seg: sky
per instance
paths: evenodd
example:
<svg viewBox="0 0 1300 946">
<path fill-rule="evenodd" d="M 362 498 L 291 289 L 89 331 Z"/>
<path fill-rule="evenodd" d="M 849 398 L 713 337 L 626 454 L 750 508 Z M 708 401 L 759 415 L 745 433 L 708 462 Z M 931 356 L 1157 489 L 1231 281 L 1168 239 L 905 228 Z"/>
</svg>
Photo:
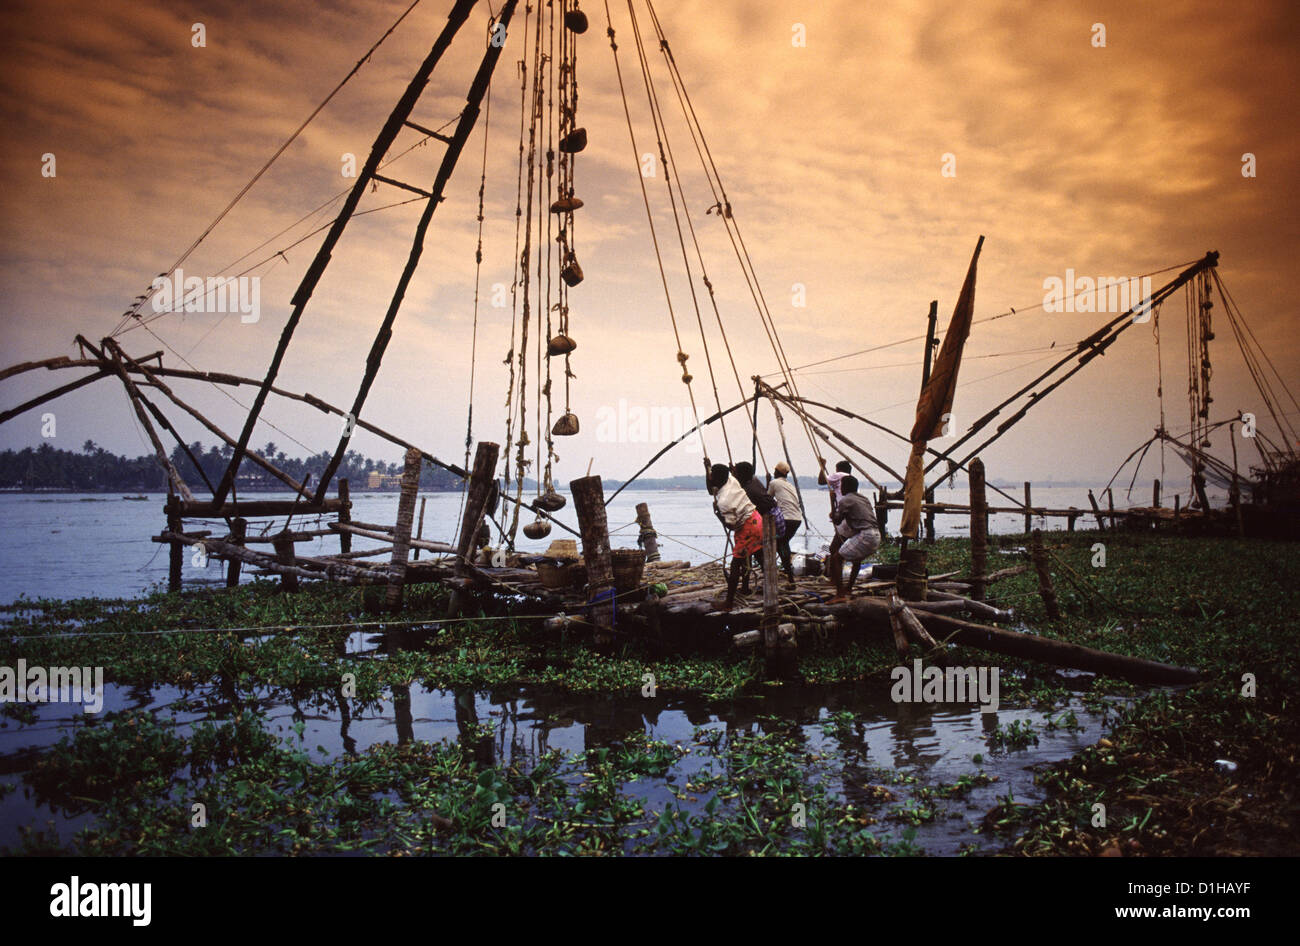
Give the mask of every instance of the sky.
<svg viewBox="0 0 1300 946">
<path fill-rule="evenodd" d="M 972 328 L 953 411 L 957 433 L 1113 315 L 1043 311 L 1046 281 L 1075 275 L 1129 277 L 1169 270 L 1219 250 L 1221 276 L 1286 385 L 1300 392 L 1300 337 L 1290 285 L 1300 245 L 1297 113 L 1299 15 L 1290 3 L 963 2 L 659 2 L 656 10 L 713 156 L 789 364 L 803 396 L 842 406 L 905 434 L 912 426 L 929 301 L 946 325 L 977 239 L 984 235 Z M 75 334 L 97 341 L 115 331 L 125 309 L 172 265 L 408 6 L 410 1 L 7 3 L 0 15 L 0 154 L 9 173 L 0 197 L 0 363 L 76 354 Z M 779 382 L 778 362 L 712 199 L 658 48 L 645 49 L 691 220 L 716 297 L 739 387 L 690 250 L 707 349 L 701 338 L 662 169 L 644 178 L 641 155 L 657 150 L 626 2 L 609 4 L 636 145 L 631 144 L 602 5 L 586 2 L 591 28 L 577 41 L 578 118 L 591 143 L 576 159 L 575 248 L 586 278 L 569 292 L 573 410 L 582 423 L 578 437 L 556 438 L 557 482 L 586 473 L 625 478 L 692 421 L 664 291 L 666 279 L 701 416 L 749 394 L 756 373 Z M 473 366 L 473 438 L 504 442 L 514 273 L 523 43 L 522 10 L 507 36 L 485 123 L 481 117 L 439 207 L 363 417 L 448 461 L 463 462 Z M 423 0 L 183 263 L 186 275 L 252 274 L 260 278 L 258 320 L 210 312 L 174 313 L 114 336 L 136 358 L 162 349 L 164 365 L 263 376 L 300 280 L 339 203 L 346 154 L 360 161 L 445 21 L 451 0 Z M 1160 422 L 1159 379 L 1170 431 L 1188 428 L 1185 321 L 1181 294 L 1162 308 L 1159 364 L 1152 324 L 1136 326 L 983 454 L 990 479 L 1104 482 Z M 407 252 L 422 203 L 387 206 L 415 195 L 380 183 L 349 225 L 291 343 L 277 386 L 350 405 Z M 130 456 L 150 452 L 119 381 L 106 379 L 0 426 L 0 449 L 48 443 L 75 451 L 87 440 Z M 490 12 L 481 2 L 437 68 L 412 120 L 436 129 L 457 116 L 484 48 Z M 296 456 L 334 449 L 341 423 L 306 405 L 271 399 L 252 439 Z M 1276 435 L 1219 306 L 1213 343 L 1212 420 L 1248 410 Z M 238 431 L 254 391 L 180 381 L 174 389 L 227 431 Z M 750 424 L 741 414 L 705 430 L 703 448 L 715 460 L 749 454 Z M 403 153 L 384 173 L 427 189 L 444 149 L 432 141 Z M 11 407 L 82 372 L 37 370 L 0 382 L 0 410 Z M 907 459 L 903 441 L 840 418 L 834 426 L 897 470 Z M 476 206 L 488 135 L 480 301 L 474 330 Z M 796 471 L 815 474 L 809 440 L 786 411 L 785 428 Z M 695 473 L 701 452 L 683 444 L 646 475 Z M 773 414 L 765 405 L 757 423 L 768 467 L 782 455 Z M 401 451 L 359 430 L 351 448 L 392 461 Z M 666 273 L 661 280 L 640 184 L 645 184 Z M 529 359 L 529 428 L 536 443 L 536 363 Z M 186 440 L 215 438 L 173 410 Z M 1185 492 L 1186 473 L 1170 453 L 1165 476 Z M 408 129 L 388 153 L 393 157 L 421 139 Z M 555 363 L 556 415 L 563 409 L 562 368 Z M 1230 459 L 1227 432 L 1214 437 L 1214 454 Z M 635 0 L 640 29 L 651 33 L 645 0 Z M 1140 480 L 1162 475 L 1153 452 Z M 718 372 L 716 403 L 705 354 Z"/>
</svg>

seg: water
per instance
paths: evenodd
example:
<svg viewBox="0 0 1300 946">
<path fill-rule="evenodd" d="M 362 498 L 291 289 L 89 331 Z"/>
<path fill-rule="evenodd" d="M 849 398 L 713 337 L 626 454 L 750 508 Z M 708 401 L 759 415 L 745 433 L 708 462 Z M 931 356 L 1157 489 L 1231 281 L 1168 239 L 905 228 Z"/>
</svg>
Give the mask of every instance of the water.
<svg viewBox="0 0 1300 946">
<path fill-rule="evenodd" d="M 164 496 L 152 493 L 146 501 L 131 501 L 107 494 L 0 494 L 0 603 L 8 603 L 23 595 L 33 598 L 135 597 L 167 579 L 168 559 L 166 546 L 149 541 L 164 528 Z M 635 505 L 647 502 L 659 537 L 664 560 L 705 561 L 723 555 L 724 537 L 705 490 L 627 490 L 618 495 L 608 509 L 612 547 L 636 548 Z M 449 542 L 459 518 L 460 493 L 428 493 L 423 538 Z M 791 543 L 797 551 L 805 546 L 814 551 L 830 537 L 825 490 L 804 492 L 810 520 Z M 358 492 L 352 495 L 354 520 L 376 523 L 395 522 L 398 494 Z M 1042 487 L 1034 489 L 1033 503 L 1054 508 L 1089 507 L 1086 488 Z M 182 580 L 189 586 L 224 583 L 224 565 L 214 560 L 201 569 L 187 556 Z M 989 517 L 993 533 L 1017 533 L 1023 529 L 1023 515 L 1002 513 Z M 969 523 L 964 516 L 936 516 L 938 535 L 966 535 Z M 300 555 L 320 555 L 338 551 L 338 540 L 331 536 L 296 545 Z M 553 539 L 573 536 L 555 526 L 549 538 L 533 542 L 519 534 L 517 547 L 524 552 L 542 553 Z M 938 502 L 966 503 L 969 497 L 963 482 L 961 488 L 936 490 Z M 250 523 L 250 534 L 278 531 L 285 523 L 284 517 Z M 202 524 L 187 520 L 187 530 L 209 528 L 219 536 L 227 531 L 222 519 Z M 324 528 L 319 516 L 297 517 L 293 521 L 294 528 Z M 1065 519 L 1035 520 L 1035 525 L 1046 530 L 1065 529 Z M 380 541 L 354 536 L 353 550 L 381 547 Z M 252 499 L 292 499 L 292 493 L 258 493 Z M 576 523 L 571 502 L 558 514 L 565 522 Z M 990 491 L 990 505 L 1011 505 L 1010 501 Z M 1094 524 L 1092 518 L 1080 516 L 1076 528 L 1085 529 Z M 1149 494 L 1134 494 L 1133 504 L 1149 503 Z M 1122 491 L 1116 491 L 1117 504 L 1129 505 Z M 890 525 L 896 527 L 899 513 L 891 510 Z M 520 522 L 529 522 L 533 514 L 523 511 Z M 257 547 L 269 552 L 270 544 Z"/>
<path fill-rule="evenodd" d="M 400 744 L 413 740 L 462 742 L 482 764 L 515 765 L 527 771 L 541 754 L 556 748 L 569 755 L 615 744 L 633 734 L 690 746 L 697 727 L 721 732 L 724 738 L 777 725 L 784 733 L 796 728 L 802 750 L 827 757 L 819 776 L 834 798 L 863 807 L 871 804 L 870 787 L 881 783 L 880 770 L 917 778 L 917 786 L 949 783 L 980 770 L 997 779 L 955 799 L 923 801 L 940 809 L 937 817 L 918 826 L 914 842 L 931 854 L 955 854 L 965 844 L 996 850 L 1006 839 L 972 832 L 972 827 L 1010 791 L 1018 803 L 1040 802 L 1045 794 L 1032 782 L 1035 768 L 1069 757 L 1104 734 L 1104 720 L 1073 699 L 1069 705 L 1084 728 L 1080 731 L 1044 730 L 1042 713 L 1006 707 L 985 715 L 970 705 L 894 704 L 885 687 L 869 688 L 858 683 L 829 686 L 784 686 L 764 696 L 711 705 L 697 698 L 628 698 L 568 694 L 524 686 L 477 692 L 428 689 L 417 684 L 391 691 L 370 711 L 340 713 L 335 706 L 299 709 L 268 691 L 260 701 L 270 731 L 296 744 L 295 720 L 305 722 L 302 744 L 315 758 L 338 758 L 386 741 Z M 0 792 L 0 846 L 16 844 L 20 826 L 52 828 L 65 842 L 93 820 L 89 814 L 70 814 L 37 801 L 22 779 L 39 754 L 86 722 L 78 707 L 37 703 L 35 722 L 0 721 L 0 785 L 14 785 L 14 791 Z M 223 718 L 230 710 L 215 690 L 188 691 L 171 686 L 125 688 L 108 684 L 104 713 L 138 708 L 175 723 L 181 736 L 211 712 Z M 681 755 L 668 772 L 627 786 L 654 814 L 675 803 L 674 786 L 682 786 L 707 763 L 697 744 L 692 754 Z M 1016 720 L 1033 723 L 1040 742 L 1023 749 L 991 752 L 986 739 L 995 726 L 1009 727 Z M 888 786 L 899 805 L 912 801 L 911 788 L 896 781 Z M 698 814 L 711 795 L 704 793 L 682 806 Z M 884 821 L 881 834 L 900 836 L 906 825 Z M 844 727 L 828 725 L 832 715 L 848 712 L 853 721 Z M 493 722 L 493 735 L 485 737 L 467 727 Z M 358 634 L 354 643 L 364 649 L 366 636 Z"/>
</svg>

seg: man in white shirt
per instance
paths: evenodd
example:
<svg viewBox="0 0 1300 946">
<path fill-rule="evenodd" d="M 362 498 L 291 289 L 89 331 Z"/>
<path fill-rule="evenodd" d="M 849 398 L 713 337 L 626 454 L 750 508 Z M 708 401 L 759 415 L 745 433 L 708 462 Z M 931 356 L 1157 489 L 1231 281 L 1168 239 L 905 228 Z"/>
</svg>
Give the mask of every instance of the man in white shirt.
<svg viewBox="0 0 1300 946">
<path fill-rule="evenodd" d="M 802 513 L 796 488 L 787 478 L 790 472 L 790 466 L 782 460 L 773 470 L 773 477 L 768 487 L 768 492 L 777 502 L 783 514 L 785 527 L 783 533 L 778 536 L 778 550 L 784 570 L 791 584 L 795 583 L 791 561 L 791 550 L 789 542 L 802 524 Z"/>
</svg>

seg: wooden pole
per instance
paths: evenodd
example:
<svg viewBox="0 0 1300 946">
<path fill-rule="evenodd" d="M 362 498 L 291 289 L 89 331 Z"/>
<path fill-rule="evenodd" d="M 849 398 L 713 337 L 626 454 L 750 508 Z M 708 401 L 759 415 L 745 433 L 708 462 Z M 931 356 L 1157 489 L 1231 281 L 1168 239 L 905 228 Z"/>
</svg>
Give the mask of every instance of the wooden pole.
<svg viewBox="0 0 1300 946">
<path fill-rule="evenodd" d="M 1076 521 L 1078 513 L 1073 512 L 1077 507 L 1071 506 L 1070 508 L 1072 511 L 1068 516 L 1067 531 L 1073 533 L 1075 530 Z"/>
<path fill-rule="evenodd" d="M 476 540 L 491 493 L 500 449 L 498 443 L 480 442 L 477 447 L 457 544 L 457 557 L 455 572 L 457 578 L 468 577 Z M 448 614 L 457 614 L 461 606 L 461 593 L 459 588 L 453 591 Z"/>
<path fill-rule="evenodd" d="M 294 543 L 291 535 L 286 531 L 275 536 L 274 547 L 277 562 L 284 566 L 291 566 L 295 565 Z M 291 571 L 282 571 L 281 576 L 281 587 L 284 592 L 295 592 L 299 589 L 298 575 Z"/>
<path fill-rule="evenodd" d="M 614 584 L 607 518 L 601 478 L 597 475 L 572 480 L 569 485 L 582 539 L 583 558 L 588 572 L 588 600 L 592 605 L 592 622 L 595 627 L 595 642 L 598 647 L 607 647 L 612 643 L 615 615 Z"/>
<path fill-rule="evenodd" d="M 771 514 L 762 516 L 763 609 L 761 628 L 763 632 L 765 660 L 769 670 L 774 670 L 779 662 L 779 644 L 777 634 L 777 626 L 780 622 L 780 614 L 775 526 L 775 519 Z"/>
<path fill-rule="evenodd" d="M 661 557 L 657 542 L 657 534 L 653 525 L 647 503 L 640 503 L 636 505 L 637 521 L 640 529 L 637 543 L 646 550 L 646 563 L 659 561 Z"/>
<path fill-rule="evenodd" d="M 925 521 L 925 543 L 932 545 L 935 541 L 935 511 L 934 507 L 935 497 L 934 487 L 930 487 L 924 491 L 924 500 L 929 506 L 926 512 Z"/>
<path fill-rule="evenodd" d="M 1232 447 L 1233 465 L 1233 477 L 1230 498 L 1234 511 L 1236 522 L 1238 537 L 1245 538 L 1244 525 L 1240 501 L 1240 489 L 1238 475 L 1238 460 L 1235 430 L 1235 424 L 1229 424 L 1229 431 L 1230 442 Z"/>
<path fill-rule="evenodd" d="M 937 314 L 937 300 L 932 300 L 929 310 L 927 334 L 923 365 L 922 390 L 928 382 L 931 374 L 933 352 L 935 345 Z"/>
<path fill-rule="evenodd" d="M 348 478 L 340 478 L 338 482 L 338 498 L 340 506 L 337 515 L 337 522 L 345 525 L 351 523 L 350 485 Z M 350 533 L 344 530 L 339 530 L 340 552 L 348 555 L 352 549 L 352 537 Z"/>
<path fill-rule="evenodd" d="M 1153 507 L 1158 508 L 1161 506 L 1161 481 L 1156 477 L 1153 481 Z"/>
<path fill-rule="evenodd" d="M 427 496 L 420 498 L 420 505 L 416 536 L 417 540 L 422 539 L 423 527 L 427 500 Z M 414 550 L 413 557 L 416 561 L 419 559 L 420 548 L 417 545 Z"/>
<path fill-rule="evenodd" d="M 367 357 L 366 370 L 349 414 L 352 418 L 359 417 L 392 335 L 392 328 L 406 291 L 414 276 L 422 254 L 425 237 L 435 211 L 444 199 L 444 192 L 462 151 L 475 126 L 482 103 L 505 43 L 489 42 L 473 80 L 451 136 L 444 140 L 446 147 L 415 230 L 407 260 L 390 300 L 389 306 Z M 323 498 L 328 483 L 342 461 L 350 436 L 350 429 L 340 439 L 317 487 L 316 500 Z M 518 0 L 505 0 L 494 22 L 503 33 L 508 28 Z"/>
<path fill-rule="evenodd" d="M 169 592 L 178 592 L 182 587 L 183 547 L 178 543 L 174 542 L 170 544 L 169 555 L 169 575 L 168 588 Z M 165 509 L 167 518 L 167 531 L 174 533 L 179 533 L 183 531 L 183 524 L 178 512 L 178 499 L 174 493 L 169 493 Z"/>
<path fill-rule="evenodd" d="M 1112 489 L 1108 486 L 1106 490 L 1110 524 L 1110 529 L 1115 529 L 1117 524 L 1116 520 Z"/>
<path fill-rule="evenodd" d="M 231 521 L 231 544 L 237 546 L 243 546 L 247 530 L 247 520 L 239 516 Z M 238 587 L 242 562 L 239 558 L 231 557 L 227 562 L 227 569 L 226 584 L 228 588 Z"/>
<path fill-rule="evenodd" d="M 1031 484 L 1028 480 L 1023 483 L 1024 489 L 1024 531 L 1027 536 L 1032 530 L 1032 509 Z"/>
<path fill-rule="evenodd" d="M 292 298 L 293 309 L 281 333 L 275 352 L 240 433 L 230 464 L 223 476 L 214 499 L 219 503 L 223 502 L 232 484 L 265 401 L 278 372 L 302 314 L 330 260 L 332 252 L 361 199 L 368 189 L 381 161 L 388 153 L 426 87 L 435 66 L 475 6 L 474 0 L 458 0 L 449 14 L 447 22 L 380 131 L 365 163 Z M 328 486 L 328 478 L 322 478 L 322 487 Z"/>
<path fill-rule="evenodd" d="M 1038 576 L 1040 591 L 1048 617 L 1054 620 L 1058 620 L 1061 616 L 1049 569 L 1047 552 L 1043 544 L 1041 530 L 1035 528 L 1032 532 L 1032 541 L 1031 552 L 1034 565 Z"/>
<path fill-rule="evenodd" d="M 970 526 L 972 566 L 971 570 L 972 596 L 975 600 L 984 601 L 986 593 L 987 556 L 987 506 L 985 486 L 985 468 L 981 458 L 976 458 L 971 461 L 969 468 L 970 500 Z"/>
<path fill-rule="evenodd" d="M 1179 521 L 1181 517 L 1181 495 L 1176 493 L 1174 499 L 1174 518 L 1175 522 Z"/>
<path fill-rule="evenodd" d="M 418 449 L 412 448 L 406 452 L 404 468 L 401 482 L 398 509 L 395 525 L 386 601 L 387 610 L 394 613 L 401 610 L 415 508 L 415 504 L 423 462 L 421 453 Z"/>
<path fill-rule="evenodd" d="M 1106 524 L 1101 512 L 1100 508 L 1094 495 L 1091 489 L 1088 492 L 1089 501 L 1097 521 L 1099 530 L 1106 531 Z"/>
</svg>

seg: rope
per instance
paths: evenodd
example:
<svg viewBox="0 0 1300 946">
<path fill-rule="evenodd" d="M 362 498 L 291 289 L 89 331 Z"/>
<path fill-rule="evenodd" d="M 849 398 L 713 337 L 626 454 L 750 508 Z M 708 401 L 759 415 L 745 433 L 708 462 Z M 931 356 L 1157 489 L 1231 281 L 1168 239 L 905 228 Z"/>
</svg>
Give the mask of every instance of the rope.
<svg viewBox="0 0 1300 946">
<path fill-rule="evenodd" d="M 481 268 L 483 257 L 484 202 L 489 139 L 490 135 L 491 84 L 486 93 L 480 185 L 478 192 L 478 208 L 477 219 L 478 227 L 475 257 L 475 274 L 470 372 L 468 391 L 467 421 L 463 467 L 470 470 L 470 454 L 473 443 L 473 409 L 476 367 L 477 336 L 481 282 Z M 470 479 L 466 478 L 462 482 L 461 494 L 455 521 L 456 525 L 450 545 L 458 544 L 459 532 Z M 489 18 L 488 25 L 487 42 L 491 43 L 495 25 L 495 16 Z"/>
<path fill-rule="evenodd" d="M 420 0 L 414 0 L 411 4 L 357 62 L 348 73 L 240 190 L 237 194 L 173 264 L 168 271 L 169 276 L 176 271 L 221 222 L 274 163 L 361 68 L 378 48 L 383 43 L 418 4 Z M 110 336 L 117 336 L 133 318 L 145 301 L 153 294 L 152 290 L 140 299 L 125 313 Z"/>
<path fill-rule="evenodd" d="M 664 291 L 670 320 L 678 350 L 677 359 L 682 369 L 682 380 L 686 387 L 697 429 L 701 426 L 698 410 L 691 385 L 692 377 L 685 366 L 689 356 L 684 350 L 668 286 L 663 262 L 644 178 L 638 171 L 637 176 L 640 186 L 651 234 L 656 260 Z M 607 31 L 613 56 L 620 93 L 632 148 L 635 167 L 640 168 L 640 152 L 637 145 L 618 56 L 618 49 L 609 11 L 608 0 L 606 0 Z M 701 441 L 703 445 L 703 431 L 700 430 Z"/>
</svg>

